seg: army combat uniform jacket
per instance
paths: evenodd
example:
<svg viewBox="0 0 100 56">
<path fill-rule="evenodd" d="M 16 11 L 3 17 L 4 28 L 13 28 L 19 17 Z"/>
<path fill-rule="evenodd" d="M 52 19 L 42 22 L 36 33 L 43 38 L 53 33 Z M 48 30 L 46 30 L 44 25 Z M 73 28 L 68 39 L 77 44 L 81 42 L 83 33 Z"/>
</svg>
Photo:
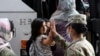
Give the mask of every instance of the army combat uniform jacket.
<svg viewBox="0 0 100 56">
<path fill-rule="evenodd" d="M 85 38 L 85 37 L 80 38 L 79 40 L 73 41 L 72 42 L 72 43 L 67 42 L 63 37 L 58 34 L 57 34 L 55 38 L 54 39 L 58 44 L 59 42 L 59 46 L 60 44 L 64 51 L 64 56 L 95 56 L 95 54 L 94 50 L 92 46 Z"/>
</svg>

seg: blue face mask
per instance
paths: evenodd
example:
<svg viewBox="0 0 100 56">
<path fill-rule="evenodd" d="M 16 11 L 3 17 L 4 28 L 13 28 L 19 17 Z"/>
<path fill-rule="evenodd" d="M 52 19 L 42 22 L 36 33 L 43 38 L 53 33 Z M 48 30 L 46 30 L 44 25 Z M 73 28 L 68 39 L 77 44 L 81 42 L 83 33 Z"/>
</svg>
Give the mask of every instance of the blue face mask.
<svg viewBox="0 0 100 56">
<path fill-rule="evenodd" d="M 67 33 L 68 38 L 72 39 L 71 38 L 71 37 L 69 33 Z"/>
<path fill-rule="evenodd" d="M 66 36 L 71 39 L 71 37 L 69 33 L 66 33 Z"/>
<path fill-rule="evenodd" d="M 68 39 L 71 43 L 72 39 L 69 33 L 66 33 L 66 39 Z"/>
</svg>

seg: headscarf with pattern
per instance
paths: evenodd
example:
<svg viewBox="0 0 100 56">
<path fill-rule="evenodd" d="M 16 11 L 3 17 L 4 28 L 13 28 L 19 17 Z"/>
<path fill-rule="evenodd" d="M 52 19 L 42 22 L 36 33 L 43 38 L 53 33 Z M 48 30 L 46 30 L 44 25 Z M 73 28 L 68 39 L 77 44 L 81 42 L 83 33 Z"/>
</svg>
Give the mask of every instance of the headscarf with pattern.
<svg viewBox="0 0 100 56">
<path fill-rule="evenodd" d="M 10 33 L 11 29 L 9 20 L 6 18 L 0 18 L 0 51 L 1 51 L 7 46 L 9 46 L 9 42 L 11 40 L 10 36 Z M 9 38 L 10 40 L 8 41 Z"/>
</svg>

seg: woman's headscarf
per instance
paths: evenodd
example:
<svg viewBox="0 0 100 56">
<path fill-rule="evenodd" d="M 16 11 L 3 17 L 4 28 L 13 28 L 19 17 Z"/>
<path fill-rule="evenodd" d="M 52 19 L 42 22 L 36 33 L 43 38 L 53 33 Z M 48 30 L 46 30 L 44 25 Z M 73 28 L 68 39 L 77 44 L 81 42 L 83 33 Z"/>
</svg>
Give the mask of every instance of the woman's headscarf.
<svg viewBox="0 0 100 56">
<path fill-rule="evenodd" d="M 11 29 L 9 20 L 6 18 L 0 18 L 0 51 L 2 51 L 6 46 L 10 46 L 9 45 L 8 41 L 9 43 L 8 39 L 10 38 L 10 31 Z"/>
<path fill-rule="evenodd" d="M 53 14 L 50 19 L 57 19 L 57 21 L 67 21 L 68 16 L 75 14 L 79 14 L 75 7 L 76 5 L 75 4 L 75 0 L 59 0 L 58 7 L 58 8 Z"/>
<path fill-rule="evenodd" d="M 79 14 L 75 7 L 75 0 L 59 0 L 58 7 L 58 8 L 53 14 L 50 19 L 51 21 L 51 19 L 55 19 L 56 23 L 57 31 L 59 33 L 64 37 L 67 38 L 66 35 L 66 30 L 65 25 L 67 24 L 68 18 L 71 14 L 72 15 Z M 68 37 L 68 39 L 69 39 L 69 38 Z"/>
<path fill-rule="evenodd" d="M 74 7 L 75 9 L 75 0 L 59 0 L 58 7 L 58 9 L 66 11 L 67 9 L 67 11 L 73 8 Z"/>
</svg>

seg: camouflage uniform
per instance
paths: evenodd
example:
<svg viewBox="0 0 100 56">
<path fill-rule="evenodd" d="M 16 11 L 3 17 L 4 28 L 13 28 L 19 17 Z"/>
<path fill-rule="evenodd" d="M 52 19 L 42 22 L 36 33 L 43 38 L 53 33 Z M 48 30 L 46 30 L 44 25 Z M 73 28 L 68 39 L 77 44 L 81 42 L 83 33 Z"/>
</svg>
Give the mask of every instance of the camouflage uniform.
<svg viewBox="0 0 100 56">
<path fill-rule="evenodd" d="M 12 49 L 10 47 L 9 45 L 9 47 L 5 47 L 0 53 L 0 56 L 16 56 Z"/>
<path fill-rule="evenodd" d="M 64 56 L 95 56 L 94 50 L 92 46 L 85 38 L 86 37 L 83 37 L 78 40 L 74 41 L 72 41 L 72 43 L 67 42 L 65 39 L 58 34 L 57 34 L 54 40 L 58 43 L 60 44 L 58 45 L 61 45 L 64 51 Z"/>
</svg>

